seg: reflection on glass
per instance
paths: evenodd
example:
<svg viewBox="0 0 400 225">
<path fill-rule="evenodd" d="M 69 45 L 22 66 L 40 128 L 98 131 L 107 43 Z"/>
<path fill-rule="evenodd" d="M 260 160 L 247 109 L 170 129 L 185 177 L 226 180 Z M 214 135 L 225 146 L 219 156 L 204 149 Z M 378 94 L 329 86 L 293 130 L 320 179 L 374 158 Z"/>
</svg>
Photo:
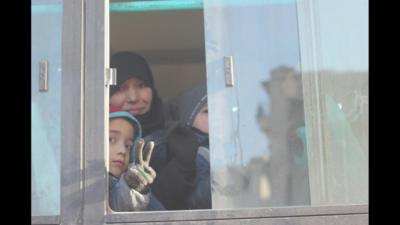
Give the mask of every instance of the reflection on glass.
<svg viewBox="0 0 400 225">
<path fill-rule="evenodd" d="M 367 29 L 364 25 L 367 21 L 364 17 L 365 7 L 354 7 L 365 2 L 352 0 L 344 15 L 331 11 L 332 7 L 340 7 L 340 4 L 322 2 L 312 10 L 320 16 L 315 24 L 305 20 L 310 12 L 301 11 L 294 1 L 267 1 L 263 4 L 231 5 L 226 1 L 204 0 L 207 75 L 209 104 L 212 199 L 213 209 L 277 206 L 367 203 L 368 119 L 367 107 L 368 103 L 368 64 L 365 49 Z M 353 16 L 352 11 L 357 11 L 357 15 L 362 15 L 357 33 L 348 29 L 350 25 L 330 26 L 337 17 L 345 16 L 350 21 Z M 227 56 L 233 56 L 234 83 L 232 87 L 225 84 L 225 70 L 223 60 Z M 348 40 L 344 39 L 345 34 L 339 33 L 337 41 L 331 34 L 330 27 L 337 33 L 342 29 L 352 37 Z M 349 50 L 347 41 L 352 42 L 358 35 L 362 36 L 359 43 Z M 361 56 L 354 60 L 344 60 L 347 53 Z M 324 29 L 310 29 L 316 34 L 304 29 L 317 24 Z M 313 59 L 308 58 L 310 52 L 320 52 Z M 317 62 L 313 67 L 309 67 L 305 62 Z M 309 68 L 317 68 L 309 73 Z M 317 38 L 319 45 L 313 43 Z"/>
<path fill-rule="evenodd" d="M 267 81 L 263 82 L 263 86 L 270 97 L 270 113 L 264 112 L 260 108 L 258 116 L 262 128 L 265 134 L 270 140 L 270 150 L 271 150 L 269 166 L 267 169 L 271 183 L 272 195 L 270 201 L 270 206 L 291 205 L 306 205 L 310 203 L 310 198 L 308 178 L 308 161 L 305 137 L 305 131 L 304 112 L 302 94 L 302 82 L 300 74 L 293 69 L 285 66 L 281 66 L 271 70 L 271 78 Z"/>
<path fill-rule="evenodd" d="M 306 125 L 309 132 L 307 139 L 309 143 L 309 154 L 313 156 L 310 162 L 310 168 L 319 167 L 318 173 L 316 170 L 310 170 L 310 183 L 311 189 L 315 190 L 312 200 L 312 204 L 353 204 L 368 203 L 368 91 L 368 72 L 355 72 L 317 71 L 319 79 L 319 92 L 307 91 L 304 92 L 305 96 L 309 99 L 319 95 L 319 107 L 316 103 L 308 102 L 305 107 L 306 112 L 314 112 L 306 115 Z M 303 74 L 305 82 L 313 76 L 309 73 Z M 324 129 L 318 135 L 316 127 L 323 127 Z M 316 120 L 315 114 L 318 112 L 320 120 Z M 319 157 L 324 158 L 324 163 L 320 163 Z M 312 137 L 317 135 L 321 136 L 319 140 Z"/>
<path fill-rule="evenodd" d="M 368 0 L 354 0 L 350 1 L 340 0 L 334 2 L 324 0 L 320 0 L 311 5 L 307 0 L 298 3 L 299 32 L 302 63 L 303 87 L 307 147 L 309 158 L 309 178 L 311 194 L 311 204 L 315 205 L 326 204 L 368 204 Z M 310 30 L 311 21 L 316 21 Z"/>
<path fill-rule="evenodd" d="M 31 136 L 31 170 L 31 210 L 32 216 L 44 216 L 59 215 L 60 211 L 60 159 L 61 137 L 61 56 L 62 10 L 57 11 L 51 10 L 36 10 L 44 3 L 52 3 L 52 6 L 58 9 L 62 9 L 62 0 L 57 1 L 32 1 L 32 11 L 31 24 L 32 28 L 31 41 L 32 45 L 31 66 Z M 45 60 L 48 62 L 48 91 L 39 91 L 39 62 Z"/>
<path fill-rule="evenodd" d="M 206 37 L 207 71 L 210 118 L 211 169 L 213 190 L 212 197 L 212 208 L 234 208 L 276 206 L 282 205 L 309 204 L 308 175 L 307 158 L 303 147 L 304 135 L 304 118 L 301 100 L 301 80 L 298 73 L 293 74 L 299 63 L 299 55 L 296 13 L 294 1 L 277 2 L 277 1 L 260 4 L 247 4 L 228 6 L 226 2 L 204 1 Z M 233 56 L 235 86 L 231 87 L 225 86 L 223 64 L 222 60 L 224 56 Z"/>
</svg>

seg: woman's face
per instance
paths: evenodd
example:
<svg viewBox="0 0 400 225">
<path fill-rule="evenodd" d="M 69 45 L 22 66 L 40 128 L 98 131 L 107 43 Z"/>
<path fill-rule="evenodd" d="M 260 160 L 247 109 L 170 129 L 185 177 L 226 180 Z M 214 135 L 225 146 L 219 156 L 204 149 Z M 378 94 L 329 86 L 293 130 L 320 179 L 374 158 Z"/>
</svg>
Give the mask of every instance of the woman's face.
<svg viewBox="0 0 400 225">
<path fill-rule="evenodd" d="M 198 129 L 203 132 L 208 134 L 209 133 L 208 118 L 208 106 L 207 104 L 203 106 L 197 115 L 196 115 L 192 126 Z"/>
<path fill-rule="evenodd" d="M 144 84 L 144 82 L 136 78 L 132 78 L 127 80 L 121 85 L 119 90 L 118 90 L 111 96 L 110 100 L 110 104 L 119 107 L 123 109 L 121 110 L 127 111 L 136 116 L 138 115 L 142 115 L 148 112 L 150 109 L 152 101 L 152 89 Z"/>
</svg>

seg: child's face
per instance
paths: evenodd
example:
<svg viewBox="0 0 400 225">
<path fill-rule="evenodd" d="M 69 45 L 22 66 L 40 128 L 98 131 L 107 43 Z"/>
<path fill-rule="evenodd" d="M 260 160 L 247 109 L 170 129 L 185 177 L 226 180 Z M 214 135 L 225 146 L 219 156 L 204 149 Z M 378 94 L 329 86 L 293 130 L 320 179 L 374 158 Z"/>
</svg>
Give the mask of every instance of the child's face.
<svg viewBox="0 0 400 225">
<path fill-rule="evenodd" d="M 110 173 L 114 176 L 119 177 L 127 168 L 129 161 L 130 150 L 132 147 L 134 142 L 133 138 L 134 134 L 134 129 L 131 123 L 124 119 L 120 118 L 116 118 L 111 120 L 109 124 L 109 165 Z"/>
<path fill-rule="evenodd" d="M 132 78 L 127 80 L 121 85 L 120 89 L 113 94 L 110 99 L 110 104 L 121 108 L 125 111 L 127 111 L 134 115 L 142 115 L 149 111 L 151 106 L 152 100 L 152 89 L 146 86 L 143 81 L 135 78 Z"/>
<path fill-rule="evenodd" d="M 196 116 L 195 118 L 192 126 L 198 129 L 203 132 L 208 134 L 209 133 L 208 120 L 208 104 L 204 105 Z"/>
</svg>

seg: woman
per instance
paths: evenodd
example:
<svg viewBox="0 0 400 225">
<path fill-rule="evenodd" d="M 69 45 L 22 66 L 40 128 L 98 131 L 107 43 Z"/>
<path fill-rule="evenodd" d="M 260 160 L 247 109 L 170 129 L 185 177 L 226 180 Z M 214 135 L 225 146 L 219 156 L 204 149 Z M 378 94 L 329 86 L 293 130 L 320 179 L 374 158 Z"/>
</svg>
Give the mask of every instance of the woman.
<svg viewBox="0 0 400 225">
<path fill-rule="evenodd" d="M 149 65 L 143 57 L 131 52 L 120 52 L 113 55 L 111 58 L 110 66 L 117 69 L 117 85 L 110 88 L 110 104 L 121 108 L 126 111 L 128 111 L 138 119 L 143 129 L 143 137 L 146 142 L 153 141 L 155 145 L 150 165 L 158 175 L 151 186 L 151 190 L 164 207 L 169 210 L 187 209 L 187 200 L 188 196 L 193 190 L 195 185 L 196 167 L 195 160 L 197 148 L 196 136 L 191 130 L 176 123 L 168 125 L 165 124 L 163 103 L 158 94 L 155 88 L 154 81 Z M 150 208 L 147 210 L 155 210 L 160 208 Z"/>
</svg>

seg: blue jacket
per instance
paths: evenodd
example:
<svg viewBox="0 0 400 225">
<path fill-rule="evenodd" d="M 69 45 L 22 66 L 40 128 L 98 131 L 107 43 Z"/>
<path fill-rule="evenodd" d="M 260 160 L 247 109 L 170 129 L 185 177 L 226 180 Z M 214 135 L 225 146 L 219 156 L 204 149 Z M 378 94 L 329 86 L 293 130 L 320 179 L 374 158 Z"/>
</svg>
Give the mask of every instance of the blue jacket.
<svg viewBox="0 0 400 225">
<path fill-rule="evenodd" d="M 196 158 L 196 167 L 197 171 L 196 180 L 196 186 L 194 191 L 190 195 L 188 199 L 188 207 L 191 209 L 211 209 L 212 205 L 211 204 L 211 189 L 210 174 L 209 149 L 203 146 L 200 146 L 197 153 Z"/>
<path fill-rule="evenodd" d="M 151 191 L 146 194 L 142 194 L 131 188 L 128 185 L 122 177 L 123 175 L 116 177 L 110 174 L 109 175 L 109 205 L 112 210 L 119 212 L 139 211 L 150 210 L 162 210 L 164 209 L 163 205 L 162 205 Z"/>
</svg>

